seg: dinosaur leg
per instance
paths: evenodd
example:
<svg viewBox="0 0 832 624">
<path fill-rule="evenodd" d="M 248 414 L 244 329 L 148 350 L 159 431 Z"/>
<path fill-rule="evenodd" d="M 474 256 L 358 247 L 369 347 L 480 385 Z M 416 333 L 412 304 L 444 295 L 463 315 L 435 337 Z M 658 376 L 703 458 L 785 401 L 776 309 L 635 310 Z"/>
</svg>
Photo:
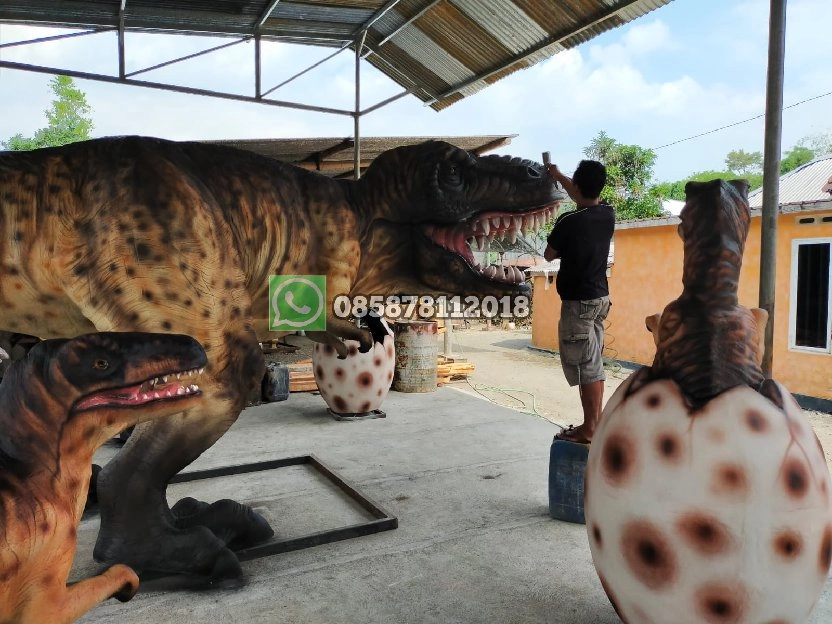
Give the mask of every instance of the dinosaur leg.
<svg viewBox="0 0 832 624">
<path fill-rule="evenodd" d="M 201 576 L 212 582 L 240 578 L 242 574 L 240 564 L 228 545 L 243 546 L 268 538 L 272 533 L 265 520 L 249 509 L 229 500 L 208 516 L 208 526 L 199 522 L 199 514 L 178 519 L 167 504 L 166 489 L 170 479 L 217 441 L 233 423 L 243 407 L 250 387 L 263 376 L 264 365 L 262 352 L 253 333 L 241 328 L 214 334 L 201 342 L 210 344 L 208 365 L 198 384 L 206 397 L 201 406 L 166 419 L 138 425 L 118 455 L 103 468 L 97 481 L 97 491 L 101 515 L 101 527 L 94 552 L 98 561 L 126 563 L 140 572 L 180 573 Z"/>
<path fill-rule="evenodd" d="M 66 592 L 61 601 L 64 605 L 56 605 L 52 600 L 47 603 L 42 618 L 33 613 L 31 621 L 51 622 L 58 624 L 74 622 L 99 604 L 112 597 L 124 602 L 129 600 L 137 593 L 139 586 L 139 580 L 135 572 L 129 567 L 122 565 L 114 565 L 101 574 L 75 583 L 66 587 Z M 59 613 L 61 620 L 55 620 Z"/>
</svg>

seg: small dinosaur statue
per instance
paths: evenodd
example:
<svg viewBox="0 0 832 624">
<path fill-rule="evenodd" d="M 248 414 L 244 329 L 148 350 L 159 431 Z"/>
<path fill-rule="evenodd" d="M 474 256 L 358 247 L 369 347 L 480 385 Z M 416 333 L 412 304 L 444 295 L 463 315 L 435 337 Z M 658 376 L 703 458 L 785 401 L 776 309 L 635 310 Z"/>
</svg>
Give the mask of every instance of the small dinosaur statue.
<svg viewBox="0 0 832 624">
<path fill-rule="evenodd" d="M 97 576 L 66 585 L 76 548 L 76 530 L 85 506 L 93 453 L 100 445 L 131 424 L 170 415 L 198 405 L 203 399 L 196 383 L 198 370 L 206 365 L 206 353 L 196 341 L 188 336 L 135 333 L 95 333 L 68 340 L 46 340 L 35 345 L 24 360 L 13 362 L 0 385 L 0 542 L 0 622 L 7 624 L 70 623 L 110 596 L 126 602 L 137 592 L 139 579 L 130 567 L 118 563 Z"/>
<path fill-rule="evenodd" d="M 688 182 L 679 232 L 684 242 L 683 292 L 659 314 L 645 319 L 657 345 L 654 361 L 629 376 L 608 400 L 586 461 L 584 509 L 591 554 L 602 586 L 623 623 L 684 622 L 692 624 L 806 622 L 827 581 L 832 559 L 832 482 L 822 446 L 795 398 L 777 380 L 765 377 L 761 367 L 766 311 L 741 306 L 738 297 L 739 277 L 751 218 L 745 181 Z"/>
<path fill-rule="evenodd" d="M 200 505 L 169 509 L 165 494 L 169 479 L 215 443 L 237 418 L 253 385 L 262 379 L 265 368 L 259 341 L 281 336 L 268 330 L 270 275 L 326 275 L 326 331 L 307 335 L 344 352 L 343 339 L 357 339 L 365 350 L 372 346 L 371 332 L 333 314 L 333 302 L 338 295 L 513 295 L 529 293 L 522 274 L 513 267 L 476 265 L 471 248 L 496 237 L 509 237 L 542 225 L 565 196 L 536 163 L 505 156 L 477 156 L 440 140 L 393 149 L 378 156 L 360 180 L 337 180 L 253 153 L 223 146 L 134 137 L 100 139 L 32 152 L 0 152 L 0 330 L 42 338 L 69 337 L 96 330 L 171 332 L 193 336 L 205 347 L 209 361 L 201 386 L 206 400 L 189 410 L 187 417 L 158 420 L 137 427 L 120 453 L 102 469 L 96 484 L 102 524 L 93 554 L 100 562 L 128 564 L 136 570 L 197 575 L 212 581 L 241 578 L 243 572 L 228 544 L 244 547 L 272 536 L 254 512 L 227 503 L 223 509 L 194 514 Z M 248 517 L 255 528 L 228 529 L 243 517 Z M 136 477 L 137 465 L 153 468 Z"/>
</svg>

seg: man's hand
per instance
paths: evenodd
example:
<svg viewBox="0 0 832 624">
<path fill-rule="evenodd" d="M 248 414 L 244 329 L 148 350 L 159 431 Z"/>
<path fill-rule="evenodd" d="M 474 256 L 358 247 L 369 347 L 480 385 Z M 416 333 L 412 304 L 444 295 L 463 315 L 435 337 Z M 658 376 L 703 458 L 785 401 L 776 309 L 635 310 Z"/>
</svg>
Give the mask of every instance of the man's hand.
<svg viewBox="0 0 832 624">
<path fill-rule="evenodd" d="M 548 176 L 553 180 L 559 183 L 569 196 L 576 204 L 581 205 L 584 199 L 580 192 L 569 177 L 563 174 L 558 168 L 556 164 L 546 164 L 545 169 Z"/>
<path fill-rule="evenodd" d="M 553 180 L 557 182 L 561 182 L 561 180 L 564 176 L 563 175 L 558 168 L 556 164 L 548 163 L 545 166 L 545 170 L 548 176 Z"/>
<path fill-rule="evenodd" d="M 559 252 L 551 247 L 548 243 L 544 253 L 544 259 L 549 262 L 553 261 L 555 259 L 559 258 L 560 256 Z"/>
</svg>

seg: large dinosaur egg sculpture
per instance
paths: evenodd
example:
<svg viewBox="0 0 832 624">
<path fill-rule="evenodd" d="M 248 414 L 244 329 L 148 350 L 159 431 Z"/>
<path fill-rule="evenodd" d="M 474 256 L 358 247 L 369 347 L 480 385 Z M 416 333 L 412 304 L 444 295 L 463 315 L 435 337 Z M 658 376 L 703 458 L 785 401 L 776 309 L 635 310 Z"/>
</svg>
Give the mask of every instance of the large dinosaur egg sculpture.
<svg viewBox="0 0 832 624">
<path fill-rule="evenodd" d="M 344 340 L 347 351 L 347 358 L 339 359 L 336 350 L 331 346 L 323 344 L 315 344 L 312 352 L 313 374 L 322 397 L 332 412 L 339 414 L 361 414 L 377 410 L 386 398 L 392 383 L 395 362 L 394 339 L 392 331 L 379 342 L 374 342 L 372 348 L 365 353 L 361 353 L 358 342 L 353 340 Z"/>
<path fill-rule="evenodd" d="M 688 184 L 678 232 L 684 242 L 683 293 L 657 317 L 647 317 L 657 347 L 654 362 L 631 375 L 611 396 L 590 446 L 585 477 L 585 518 L 592 557 L 601 583 L 622 620 L 629 624 L 667 623 L 682 624 L 796 624 L 807 620 L 827 580 L 832 558 L 832 483 L 821 445 L 797 402 L 784 387 L 761 372 L 760 338 L 766 316 L 739 305 L 736 291 L 750 218 L 745 183 L 719 181 Z"/>
<path fill-rule="evenodd" d="M 724 392 L 694 414 L 690 414 L 678 386 L 669 379 L 646 384 L 630 395 L 628 381 L 611 398 L 589 451 L 585 487 L 585 517 L 592 557 L 604 589 L 625 623 L 805 623 L 826 582 L 832 556 L 832 485 L 821 447 L 801 409 L 783 387 L 784 410 L 754 390 L 742 386 Z"/>
</svg>

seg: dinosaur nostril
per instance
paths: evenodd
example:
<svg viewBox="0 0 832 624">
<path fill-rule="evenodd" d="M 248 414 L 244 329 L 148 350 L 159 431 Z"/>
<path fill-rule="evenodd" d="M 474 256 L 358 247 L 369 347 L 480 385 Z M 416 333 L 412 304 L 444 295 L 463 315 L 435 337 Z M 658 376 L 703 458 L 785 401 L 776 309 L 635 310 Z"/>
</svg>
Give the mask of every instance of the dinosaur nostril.
<svg viewBox="0 0 832 624">
<path fill-rule="evenodd" d="M 539 169 L 529 166 L 530 167 L 526 167 L 528 177 L 531 178 L 540 178 L 541 176 L 541 172 Z"/>
</svg>

